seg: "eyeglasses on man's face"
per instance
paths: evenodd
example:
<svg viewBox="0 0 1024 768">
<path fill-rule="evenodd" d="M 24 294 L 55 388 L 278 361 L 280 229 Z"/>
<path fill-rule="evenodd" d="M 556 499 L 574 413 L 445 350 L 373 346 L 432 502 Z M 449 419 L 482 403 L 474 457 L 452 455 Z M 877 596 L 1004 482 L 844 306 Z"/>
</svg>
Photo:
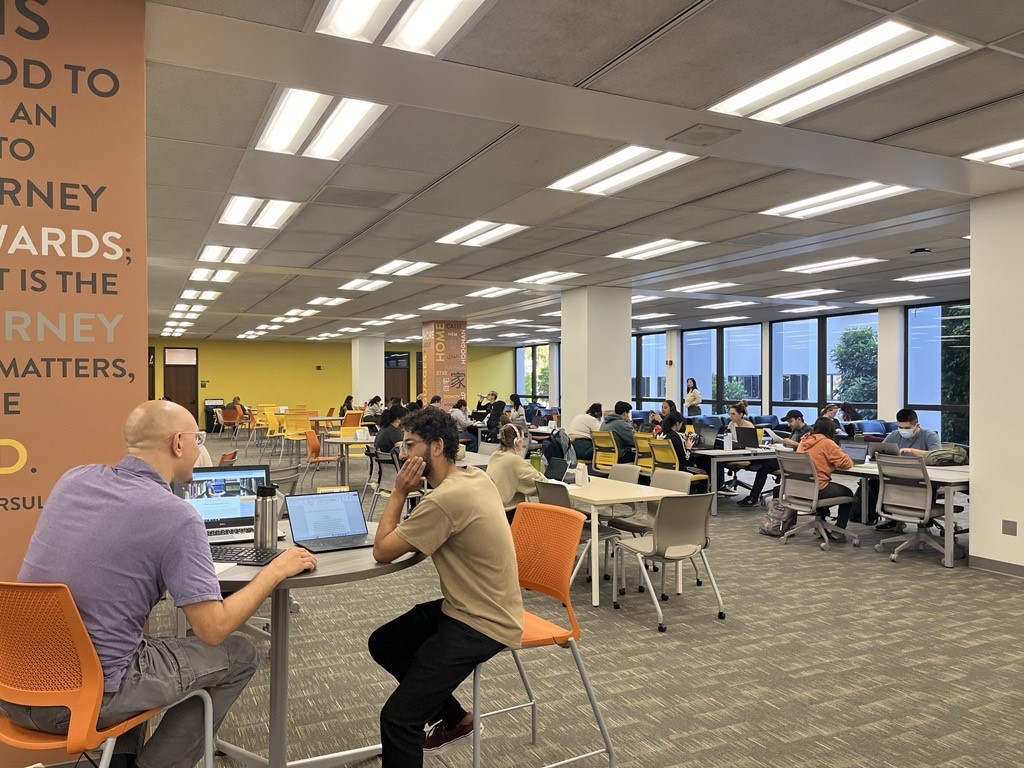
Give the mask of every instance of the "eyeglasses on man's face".
<svg viewBox="0 0 1024 768">
<path fill-rule="evenodd" d="M 188 435 L 194 435 L 197 445 L 201 447 L 204 445 L 207 433 L 204 431 L 190 431 L 186 432 L 177 432 L 169 437 L 168 440 L 173 440 L 179 434 L 183 436 Z"/>
<path fill-rule="evenodd" d="M 416 444 L 426 444 L 425 440 L 417 438 L 411 438 L 400 441 L 399 445 L 401 453 L 408 453 Z"/>
</svg>

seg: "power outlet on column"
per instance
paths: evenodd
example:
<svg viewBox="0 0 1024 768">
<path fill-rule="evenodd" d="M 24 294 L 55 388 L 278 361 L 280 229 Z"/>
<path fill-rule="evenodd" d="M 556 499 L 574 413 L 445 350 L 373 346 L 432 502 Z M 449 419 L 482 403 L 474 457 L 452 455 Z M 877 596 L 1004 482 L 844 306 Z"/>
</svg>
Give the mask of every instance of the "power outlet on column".
<svg viewBox="0 0 1024 768">
<path fill-rule="evenodd" d="M 1002 522 L 1002 534 L 1010 536 L 1017 536 L 1017 521 L 1003 519 Z"/>
</svg>

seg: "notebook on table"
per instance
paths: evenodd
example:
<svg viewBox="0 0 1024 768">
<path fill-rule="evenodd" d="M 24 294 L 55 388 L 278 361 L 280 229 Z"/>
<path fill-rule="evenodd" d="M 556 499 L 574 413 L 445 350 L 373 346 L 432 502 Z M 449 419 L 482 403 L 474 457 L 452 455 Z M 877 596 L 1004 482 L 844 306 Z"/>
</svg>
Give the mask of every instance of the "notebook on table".
<svg viewBox="0 0 1024 768">
<path fill-rule="evenodd" d="M 172 492 L 187 501 L 196 509 L 203 521 L 211 544 L 222 544 L 254 541 L 253 531 L 257 485 L 269 485 L 269 466 L 254 466 L 212 467 L 194 468 L 192 481 L 172 484 Z"/>
<path fill-rule="evenodd" d="M 314 553 L 340 551 L 373 546 L 373 539 L 369 534 L 359 498 L 359 493 L 355 491 L 342 491 L 330 493 L 299 494 L 286 497 L 285 502 L 294 543 Z"/>
</svg>

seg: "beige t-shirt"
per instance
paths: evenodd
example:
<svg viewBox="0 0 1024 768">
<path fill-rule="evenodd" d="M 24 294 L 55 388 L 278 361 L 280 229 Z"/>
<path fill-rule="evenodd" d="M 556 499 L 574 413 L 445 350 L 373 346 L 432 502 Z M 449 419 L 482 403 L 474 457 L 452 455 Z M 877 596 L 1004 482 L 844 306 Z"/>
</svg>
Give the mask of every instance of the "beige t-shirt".
<svg viewBox="0 0 1024 768">
<path fill-rule="evenodd" d="M 498 449 L 489 457 L 486 472 L 498 490 L 504 509 L 513 509 L 529 495 L 536 495 L 535 481 L 539 480 L 543 481 L 547 479 L 519 454 Z"/>
<path fill-rule="evenodd" d="M 418 503 L 410 517 L 399 524 L 395 531 L 402 539 L 419 551 L 431 556 L 438 572 L 443 596 L 442 612 L 511 648 L 519 648 L 522 636 L 523 607 L 518 577 L 518 567 L 511 533 L 497 489 L 484 472 L 477 468 L 466 468 L 450 476 Z"/>
</svg>

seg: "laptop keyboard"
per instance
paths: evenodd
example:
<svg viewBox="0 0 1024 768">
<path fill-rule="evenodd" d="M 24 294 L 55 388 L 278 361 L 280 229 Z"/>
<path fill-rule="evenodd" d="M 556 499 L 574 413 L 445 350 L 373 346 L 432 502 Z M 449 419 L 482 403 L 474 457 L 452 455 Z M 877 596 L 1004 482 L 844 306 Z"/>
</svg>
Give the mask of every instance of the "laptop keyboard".
<svg viewBox="0 0 1024 768">
<path fill-rule="evenodd" d="M 220 529 L 207 529 L 208 536 L 217 537 L 228 535 L 246 534 L 250 536 L 253 535 L 254 528 L 250 526 L 248 527 L 244 527 Z"/>
<path fill-rule="evenodd" d="M 222 563 L 233 563 L 244 565 L 264 566 L 280 555 L 280 550 L 224 545 L 211 545 L 212 561 Z"/>
</svg>

